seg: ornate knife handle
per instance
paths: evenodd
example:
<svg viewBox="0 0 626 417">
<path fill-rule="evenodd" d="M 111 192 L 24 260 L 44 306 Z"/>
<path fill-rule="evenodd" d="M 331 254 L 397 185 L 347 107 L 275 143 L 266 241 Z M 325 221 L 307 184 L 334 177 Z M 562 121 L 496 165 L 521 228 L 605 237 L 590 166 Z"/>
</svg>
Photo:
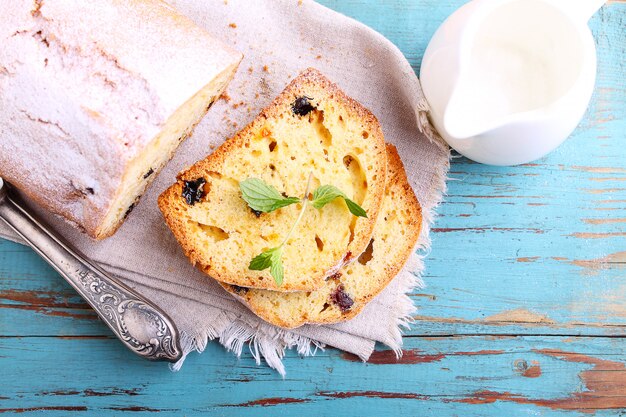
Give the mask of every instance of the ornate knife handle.
<svg viewBox="0 0 626 417">
<path fill-rule="evenodd" d="M 109 275 L 72 247 L 26 210 L 18 201 L 8 194 L 7 186 L 0 177 L 0 217 L 55 269 L 60 273 L 91 306 L 124 344 L 135 353 L 147 359 L 174 362 L 181 358 L 182 354 L 179 341 L 179 334 L 174 324 L 168 316 L 154 304 L 117 279 Z"/>
</svg>

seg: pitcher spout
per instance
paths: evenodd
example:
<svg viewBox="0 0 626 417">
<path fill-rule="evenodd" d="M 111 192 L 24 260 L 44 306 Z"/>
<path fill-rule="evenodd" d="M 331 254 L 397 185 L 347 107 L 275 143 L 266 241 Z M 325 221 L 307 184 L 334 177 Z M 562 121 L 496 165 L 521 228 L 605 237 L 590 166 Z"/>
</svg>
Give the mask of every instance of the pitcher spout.
<svg viewBox="0 0 626 417">
<path fill-rule="evenodd" d="M 498 62 L 492 58 L 484 58 L 473 56 L 463 69 L 443 113 L 443 128 L 449 137 L 459 140 L 483 136 L 507 123 L 520 112 L 511 102 L 511 97 L 515 98 L 514 83 L 493 76 L 486 66 L 499 66 Z"/>
<path fill-rule="evenodd" d="M 455 140 L 462 140 L 483 135 L 489 129 L 488 125 L 493 125 L 495 121 L 485 121 L 485 115 L 480 111 L 473 111 L 477 103 L 472 101 L 473 95 L 465 91 L 463 85 L 457 85 L 457 89 L 451 98 L 446 107 L 443 118 L 443 127 L 448 136 Z"/>
</svg>

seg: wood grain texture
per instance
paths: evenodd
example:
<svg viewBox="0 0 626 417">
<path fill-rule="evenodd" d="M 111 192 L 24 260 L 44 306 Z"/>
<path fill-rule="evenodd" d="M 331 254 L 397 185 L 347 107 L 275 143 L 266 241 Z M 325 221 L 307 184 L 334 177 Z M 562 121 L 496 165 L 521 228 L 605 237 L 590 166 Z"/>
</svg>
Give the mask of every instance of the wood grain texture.
<svg viewBox="0 0 626 417">
<path fill-rule="evenodd" d="M 214 415 L 294 415 L 298 414 L 378 416 L 390 413 L 444 415 L 564 415 L 573 409 L 610 416 L 625 407 L 626 371 L 623 366 L 626 358 L 622 345 L 611 338 L 497 337 L 466 336 L 462 337 L 407 337 L 404 355 L 412 360 L 396 362 L 389 354 L 380 353 L 373 364 L 361 364 L 334 350 L 320 352 L 314 357 L 302 359 L 291 353 L 286 360 L 292 365 L 286 380 L 281 381 L 274 371 L 254 365 L 248 352 L 239 360 L 212 343 L 203 356 L 193 356 L 182 372 L 176 373 L 137 358 L 127 351 L 113 338 L 79 340 L 52 337 L 0 338 L 0 355 L 13 366 L 4 368 L 3 380 L 12 382 L 3 387 L 0 412 L 11 414 L 26 409 L 48 410 L 49 415 L 115 415 L 122 410 L 148 414 L 156 411 L 177 415 L 198 415 L 204 411 Z M 51 365 L 51 359 L 63 365 Z"/>
<path fill-rule="evenodd" d="M 502 168 L 479 165 L 462 158 L 453 159 L 448 193 L 433 233 L 433 247 L 427 259 L 426 289 L 412 295 L 421 310 L 406 338 L 403 358 L 397 361 L 392 351 L 375 352 L 369 365 L 331 349 L 302 360 L 291 352 L 286 359 L 287 377 L 284 381 L 271 369 L 256 366 L 248 353 L 239 360 L 212 342 L 203 355 L 191 355 L 181 372 L 171 373 L 166 366 L 145 362 L 126 351 L 67 284 L 28 248 L 0 240 L 0 370 L 0 415 L 92 416 L 153 415 L 156 411 L 166 415 L 345 415 L 376 416 L 393 414 L 450 416 L 521 415 L 561 416 L 594 414 L 612 416 L 626 413 L 626 282 L 626 2 L 613 0 L 590 21 L 598 47 L 598 82 L 590 108 L 578 129 L 564 145 L 541 161 L 517 167 Z M 438 25 L 464 0 L 322 0 L 324 4 L 370 25 L 397 44 L 417 71 L 427 42 Z"/>
</svg>

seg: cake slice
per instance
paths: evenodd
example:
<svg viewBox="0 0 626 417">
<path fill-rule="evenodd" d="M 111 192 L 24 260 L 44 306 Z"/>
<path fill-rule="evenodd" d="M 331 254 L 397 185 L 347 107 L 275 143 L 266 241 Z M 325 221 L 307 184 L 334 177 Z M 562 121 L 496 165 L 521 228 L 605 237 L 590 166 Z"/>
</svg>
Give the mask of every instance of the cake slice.
<svg viewBox="0 0 626 417">
<path fill-rule="evenodd" d="M 89 1 L 75 0 L 53 1 L 4 0 L 0 17 L 0 175 L 41 205 L 75 223 L 96 239 L 110 236 L 121 224 L 147 186 L 223 90 L 234 74 L 242 56 L 211 36 L 161 0 L 107 0 Z"/>
<path fill-rule="evenodd" d="M 221 284 L 224 288 L 245 304 L 256 314 L 267 322 L 286 328 L 295 328 L 306 323 L 325 324 L 341 322 L 354 317 L 397 275 L 413 251 L 419 236 L 422 222 L 421 209 L 417 199 L 407 180 L 406 174 L 396 148 L 387 144 L 388 166 L 387 185 L 380 214 L 367 250 L 353 263 L 345 267 L 325 281 L 324 286 L 316 291 L 287 293 L 265 290 L 252 289 L 225 284 Z"/>
<path fill-rule="evenodd" d="M 283 291 L 310 291 L 324 286 L 325 278 L 360 255 L 367 247 L 377 218 L 384 190 L 386 171 L 386 155 L 383 134 L 375 117 L 365 108 L 349 97 L 315 69 L 308 69 L 295 78 L 277 98 L 246 127 L 222 145 L 211 155 L 178 176 L 178 181 L 159 197 L 159 206 L 167 222 L 189 259 L 207 274 L 219 281 L 240 286 Z M 282 260 L 284 276 L 280 285 L 267 270 L 258 271 L 249 269 L 251 260 L 261 253 L 277 246 L 288 234 L 300 213 L 301 202 L 264 213 L 252 210 L 242 198 L 240 182 L 252 178 L 260 179 L 285 195 L 303 198 L 309 175 L 312 179 L 310 192 L 322 185 L 334 185 L 365 210 L 367 217 L 354 217 L 343 199 L 337 198 L 319 210 L 307 207 L 292 236 L 283 247 Z"/>
</svg>

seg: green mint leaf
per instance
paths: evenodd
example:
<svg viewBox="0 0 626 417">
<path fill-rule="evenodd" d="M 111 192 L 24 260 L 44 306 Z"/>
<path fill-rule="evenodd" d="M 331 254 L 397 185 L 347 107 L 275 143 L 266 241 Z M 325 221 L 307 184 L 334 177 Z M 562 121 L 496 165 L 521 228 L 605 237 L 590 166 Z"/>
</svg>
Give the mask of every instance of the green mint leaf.
<svg viewBox="0 0 626 417">
<path fill-rule="evenodd" d="M 276 189 L 262 180 L 257 178 L 249 178 L 239 183 L 239 186 L 242 193 L 242 197 L 250 207 L 254 210 L 262 212 L 271 212 L 283 207 L 300 202 L 300 198 L 290 197 L 285 197 L 279 193 Z"/>
<path fill-rule="evenodd" d="M 313 194 L 313 199 L 311 203 L 316 209 L 320 209 L 330 202 L 337 198 L 343 198 L 350 212 L 357 217 L 367 217 L 366 211 L 359 205 L 349 198 L 340 190 L 336 187 L 331 185 L 323 185 L 316 189 Z"/>
<path fill-rule="evenodd" d="M 314 191 L 313 195 L 313 199 L 311 203 L 314 208 L 320 209 L 330 202 L 339 197 L 343 198 L 347 198 L 345 194 L 336 187 L 331 185 L 324 185 L 319 187 Z"/>
<path fill-rule="evenodd" d="M 270 267 L 270 272 L 277 285 L 281 285 L 283 281 L 284 273 L 282 262 L 282 246 L 273 248 L 261 253 L 251 260 L 249 267 L 250 270 L 264 270 Z"/>
<path fill-rule="evenodd" d="M 345 197 L 346 206 L 347 204 L 348 208 L 352 214 L 358 217 L 363 217 L 367 218 L 367 214 L 365 210 L 359 205 L 355 202 L 350 199 L 346 198 Z"/>
<path fill-rule="evenodd" d="M 270 272 L 275 281 L 278 286 L 281 286 L 283 281 L 284 275 L 284 270 L 282 262 L 282 257 L 279 256 L 273 263 L 270 269 Z"/>
<path fill-rule="evenodd" d="M 252 259 L 249 265 L 249 270 L 264 270 L 270 267 L 272 263 L 272 256 L 274 249 L 270 249 L 270 250 L 263 252 Z"/>
</svg>

